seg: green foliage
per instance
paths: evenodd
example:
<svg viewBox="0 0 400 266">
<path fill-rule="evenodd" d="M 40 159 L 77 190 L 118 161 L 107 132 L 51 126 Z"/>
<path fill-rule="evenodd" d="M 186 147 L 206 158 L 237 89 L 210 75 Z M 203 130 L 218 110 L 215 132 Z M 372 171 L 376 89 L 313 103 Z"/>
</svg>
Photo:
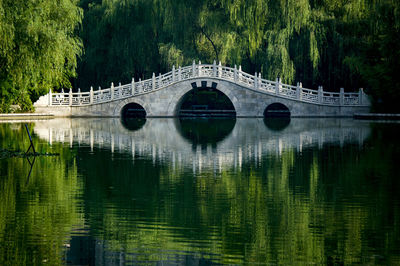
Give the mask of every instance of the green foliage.
<svg viewBox="0 0 400 266">
<path fill-rule="evenodd" d="M 70 86 L 69 79 L 74 76 L 77 62 L 76 56 L 80 54 L 82 49 L 81 40 L 75 35 L 76 27 L 81 23 L 83 12 L 77 5 L 78 0 L 62 0 L 58 1 L 48 0 L 35 1 L 31 0 L 0 0 L 0 108 L 0 112 L 8 112 L 11 104 L 19 104 L 24 111 L 32 110 L 32 103 L 29 96 L 34 95 L 34 100 L 40 95 L 45 94 L 49 89 Z"/>
<path fill-rule="evenodd" d="M 49 152 L 61 154 L 58 156 L 37 156 L 32 168 L 27 159 L 19 156 L 12 158 L 7 155 L 0 159 L 0 265 L 41 265 L 45 264 L 54 265 L 63 265 L 63 254 L 65 254 L 65 245 L 69 240 L 71 231 L 78 226 L 83 226 L 84 222 L 79 209 L 80 190 L 82 184 L 77 175 L 77 168 L 73 152 L 59 144 L 51 145 L 38 139 L 34 133 L 34 125 L 30 124 L 29 128 L 32 133 L 33 142 L 38 152 L 43 153 Z M 0 151 L 4 148 L 11 150 L 26 150 L 30 143 L 23 124 L 1 123 L 0 128 Z M 31 163 L 34 157 L 30 157 Z M 31 175 L 27 174 L 31 171 Z"/>
<path fill-rule="evenodd" d="M 300 81 L 307 87 L 314 88 L 318 85 L 323 85 L 325 90 L 337 92 L 341 86 L 349 90 L 356 90 L 363 86 L 372 97 L 375 111 L 400 112 L 397 102 L 400 100 L 399 85 L 399 22 L 400 5 L 398 1 L 386 0 L 328 0 L 324 1 L 306 0 L 136 0 L 62 0 L 58 1 L 46 0 L 37 1 L 31 0 L 0 0 L 0 112 L 9 111 L 11 104 L 20 104 L 25 111 L 32 108 L 31 102 L 52 88 L 69 87 L 77 65 L 77 56 L 82 52 L 82 43 L 75 33 L 84 15 L 80 36 L 85 47 L 85 52 L 78 64 L 78 78 L 73 80 L 73 85 L 87 91 L 92 84 L 108 87 L 111 82 L 130 82 L 132 78 L 148 78 L 154 73 L 167 72 L 174 66 L 190 64 L 194 60 L 200 60 L 204 63 L 211 63 L 215 60 L 227 65 L 241 65 L 249 73 L 260 72 L 269 80 L 280 76 L 285 83 Z"/>
<path fill-rule="evenodd" d="M 179 160 L 173 163 L 168 159 L 155 161 L 150 153 L 132 158 L 133 163 L 126 158 L 127 154 L 113 154 L 103 149 L 96 149 L 91 153 L 87 147 L 80 150 L 81 157 L 77 162 L 79 172 L 85 176 L 85 213 L 93 235 L 107 244 L 108 250 L 130 252 L 140 250 L 140 261 L 162 260 L 164 250 L 207 255 L 211 250 L 220 262 L 227 264 L 269 264 L 288 265 L 313 263 L 318 264 L 328 264 L 333 261 L 337 264 L 398 264 L 399 210 L 392 202 L 399 202 L 396 160 L 399 154 L 398 126 L 388 125 L 385 131 L 380 125 L 376 125 L 365 148 L 351 143 L 339 144 L 326 143 L 318 148 L 317 143 L 303 148 L 302 152 L 288 147 L 280 153 L 264 153 L 259 160 L 251 160 L 252 152 L 243 152 L 243 164 L 239 168 L 234 161 L 223 166 L 221 172 L 210 166 L 203 165 L 202 171 L 194 173 L 192 169 Z M 221 132 L 232 130 L 234 125 L 225 120 L 211 122 L 202 119 L 181 121 L 178 130 L 195 147 L 207 147 L 221 144 Z M 218 160 L 215 154 L 211 153 L 209 159 Z M 139 133 L 135 141 L 142 140 Z M 259 127 L 260 132 L 266 128 Z"/>
<path fill-rule="evenodd" d="M 357 90 L 363 86 L 373 97 L 376 110 L 398 112 L 395 102 L 399 101 L 398 65 L 399 37 L 399 15 L 400 5 L 397 1 L 359 0 L 344 1 L 340 0 L 314 1 L 310 0 L 250 0 L 202 0 L 194 1 L 152 0 L 98 1 L 82 0 L 81 5 L 85 11 L 85 16 L 82 36 L 86 49 L 86 53 L 80 64 L 77 85 L 87 88 L 92 84 L 107 86 L 112 81 L 130 82 L 131 78 L 148 78 L 154 72 L 167 72 L 173 66 L 189 64 L 194 60 L 211 63 L 214 59 L 230 66 L 242 64 L 244 70 L 251 73 L 262 72 L 263 76 L 274 80 L 278 75 L 286 82 L 302 81 L 305 86 L 312 87 L 323 85 L 325 90 L 338 91 L 340 87 Z"/>
<path fill-rule="evenodd" d="M 400 70 L 400 4 L 393 1 L 373 1 L 363 19 L 363 24 L 365 28 L 360 29 L 357 34 L 360 41 L 358 53 L 346 56 L 344 62 L 349 66 L 353 73 L 359 74 L 368 86 L 368 93 L 373 96 L 374 106 L 374 111 L 383 112 L 387 111 L 392 112 L 400 112 L 400 108 L 398 102 L 400 99 L 400 77 L 398 74 Z"/>
<path fill-rule="evenodd" d="M 60 119 L 29 124 L 35 146 L 39 152 L 58 152 L 60 157 L 38 157 L 28 179 L 30 166 L 26 158 L 0 159 L 0 265 L 87 264 L 84 259 L 105 258 L 106 265 L 123 258 L 128 263 L 154 264 L 158 261 L 176 259 L 182 254 L 191 262 L 198 257 L 205 257 L 216 263 L 248 265 L 265 264 L 291 265 L 302 264 L 358 264 L 399 265 L 400 209 L 400 181 L 397 177 L 400 141 L 398 137 L 400 124 L 371 124 L 371 133 L 364 143 L 354 143 L 348 138 L 340 145 L 339 140 L 343 135 L 332 135 L 332 125 L 348 127 L 338 121 L 314 132 L 318 135 L 331 134 L 331 138 L 315 142 L 309 142 L 299 150 L 295 143 L 302 131 L 295 123 L 283 131 L 275 134 L 264 127 L 262 120 L 247 120 L 243 130 L 235 130 L 233 142 L 223 140 L 221 133 L 230 135 L 236 121 L 216 120 L 211 124 L 203 119 L 180 121 L 176 128 L 166 120 L 148 121 L 140 131 L 130 132 L 117 123 L 111 123 L 104 120 L 82 121 Z M 23 124 L 0 123 L 0 149 L 22 150 L 30 145 Z M 281 151 L 275 149 L 255 155 L 257 144 L 277 143 L 278 139 L 284 145 Z M 190 158 L 178 159 L 189 155 L 207 156 L 209 163 L 193 166 Z M 114 153 L 107 149 L 108 140 L 102 132 L 110 132 L 116 141 Z M 124 147 L 124 136 L 133 137 L 138 146 L 133 156 L 130 145 Z M 165 146 L 164 129 L 168 129 L 174 146 Z M 93 150 L 89 145 L 88 129 L 95 132 Z M 251 141 L 248 129 L 256 130 L 255 135 L 267 137 Z M 72 148 L 68 145 L 72 131 L 76 138 Z M 240 147 L 240 159 L 229 152 Z M 212 151 L 216 148 L 229 151 L 224 155 Z M 370 126 L 363 123 L 358 125 L 365 129 Z M 191 146 L 195 149 L 188 152 L 185 147 Z M 146 131 L 154 125 L 158 130 Z M 310 127 L 319 126 L 309 122 Z M 53 140 L 48 144 L 50 134 Z M 172 150 L 163 147 L 177 147 Z"/>
</svg>

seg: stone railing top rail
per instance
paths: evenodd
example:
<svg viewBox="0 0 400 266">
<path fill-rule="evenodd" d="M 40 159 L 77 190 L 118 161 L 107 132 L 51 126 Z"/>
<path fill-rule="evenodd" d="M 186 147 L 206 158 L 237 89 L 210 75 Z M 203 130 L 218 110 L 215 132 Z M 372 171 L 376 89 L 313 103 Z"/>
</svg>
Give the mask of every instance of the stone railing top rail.
<svg viewBox="0 0 400 266">
<path fill-rule="evenodd" d="M 53 93 L 50 89 L 48 94 L 40 98 L 35 104 L 35 106 L 83 106 L 108 102 L 137 96 L 165 88 L 175 83 L 195 78 L 212 78 L 229 81 L 246 88 L 254 90 L 262 93 L 303 102 L 325 105 L 336 106 L 369 106 L 370 104 L 368 97 L 361 88 L 358 92 L 345 93 L 342 87 L 339 92 L 328 92 L 324 91 L 322 86 L 318 86 L 318 90 L 303 88 L 300 82 L 295 86 L 282 83 L 280 77 L 273 81 L 261 78 L 261 73 L 256 73 L 253 75 L 243 72 L 241 66 L 232 68 L 221 65 L 221 61 L 217 66 L 215 60 L 213 64 L 194 63 L 190 66 L 174 68 L 170 72 L 157 76 L 153 73 L 152 78 L 145 80 L 141 80 L 135 81 L 133 78 L 131 83 L 123 85 L 114 86 L 111 82 L 111 88 L 94 90 L 92 86 L 88 92 L 73 92 L 71 88 L 68 92 Z"/>
</svg>

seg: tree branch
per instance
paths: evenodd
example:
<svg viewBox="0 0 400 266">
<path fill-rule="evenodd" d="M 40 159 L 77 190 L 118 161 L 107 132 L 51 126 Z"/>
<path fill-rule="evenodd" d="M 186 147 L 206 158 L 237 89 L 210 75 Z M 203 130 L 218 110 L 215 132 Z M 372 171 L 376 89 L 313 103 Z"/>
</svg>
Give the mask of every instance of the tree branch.
<svg viewBox="0 0 400 266">
<path fill-rule="evenodd" d="M 205 32 L 203 27 L 199 26 L 199 28 L 202 33 L 210 42 L 212 45 L 216 56 L 216 60 L 218 63 L 219 59 L 219 56 L 218 51 L 216 47 L 216 46 L 212 40 L 209 35 L 208 36 L 206 32 Z"/>
</svg>

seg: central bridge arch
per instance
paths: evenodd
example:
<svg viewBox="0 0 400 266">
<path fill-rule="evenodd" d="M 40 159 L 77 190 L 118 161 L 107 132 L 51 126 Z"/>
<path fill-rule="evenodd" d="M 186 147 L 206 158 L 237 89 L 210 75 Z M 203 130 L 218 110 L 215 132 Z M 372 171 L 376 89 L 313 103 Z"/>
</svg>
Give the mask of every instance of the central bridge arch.
<svg viewBox="0 0 400 266">
<path fill-rule="evenodd" d="M 217 89 L 218 83 L 214 82 L 211 83 L 211 87 L 207 86 L 207 82 L 202 81 L 200 88 L 196 82 L 191 82 L 192 90 L 190 90 L 179 99 L 176 105 L 175 112 L 176 116 L 184 117 L 185 116 L 197 116 L 220 117 L 236 117 L 236 111 L 232 102 L 224 93 Z"/>
<path fill-rule="evenodd" d="M 234 94 L 232 88 L 223 82 L 201 79 L 201 80 L 184 82 L 176 92 L 173 97 L 168 104 L 168 108 L 167 112 L 175 116 L 179 116 L 181 106 L 185 99 L 185 96 L 192 91 L 197 89 L 208 88 L 220 92 L 229 99 L 232 104 L 236 114 L 238 109 L 240 108 L 238 99 Z"/>
<path fill-rule="evenodd" d="M 143 107 L 147 117 L 175 117 L 179 116 L 180 109 L 187 94 L 195 90 L 202 89 L 209 89 L 218 92 L 229 100 L 233 107 L 234 116 L 239 117 L 264 117 L 266 109 L 273 104 L 278 103 L 285 106 L 289 109 L 291 114 L 296 108 L 291 101 L 270 96 L 251 90 L 239 86 L 231 82 L 212 78 L 197 78 L 178 82 L 158 91 L 150 91 L 142 95 L 114 102 L 110 104 L 113 111 L 111 116 L 120 117 L 125 106 L 132 104 L 137 104 Z"/>
</svg>

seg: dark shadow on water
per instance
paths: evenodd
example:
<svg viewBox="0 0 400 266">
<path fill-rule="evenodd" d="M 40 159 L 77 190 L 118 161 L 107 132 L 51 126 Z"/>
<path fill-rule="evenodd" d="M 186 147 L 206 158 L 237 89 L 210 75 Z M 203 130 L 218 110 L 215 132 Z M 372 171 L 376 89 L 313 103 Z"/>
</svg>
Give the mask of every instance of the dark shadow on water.
<svg viewBox="0 0 400 266">
<path fill-rule="evenodd" d="M 268 129 L 272 130 L 273 131 L 281 131 L 285 129 L 290 123 L 290 117 L 265 117 L 264 119 L 264 123 Z"/>
<path fill-rule="evenodd" d="M 136 131 L 140 129 L 144 126 L 146 122 L 146 118 L 142 118 L 126 117 L 122 117 L 121 119 L 121 123 L 125 129 L 132 131 Z"/>
<path fill-rule="evenodd" d="M 209 143 L 212 147 L 216 147 L 216 144 L 226 138 L 232 131 L 234 127 L 236 122 L 236 118 L 207 118 L 181 118 L 177 119 L 176 124 L 177 130 L 183 137 L 191 142 L 194 148 L 198 145 L 202 145 L 202 148 L 206 148 Z"/>
</svg>

